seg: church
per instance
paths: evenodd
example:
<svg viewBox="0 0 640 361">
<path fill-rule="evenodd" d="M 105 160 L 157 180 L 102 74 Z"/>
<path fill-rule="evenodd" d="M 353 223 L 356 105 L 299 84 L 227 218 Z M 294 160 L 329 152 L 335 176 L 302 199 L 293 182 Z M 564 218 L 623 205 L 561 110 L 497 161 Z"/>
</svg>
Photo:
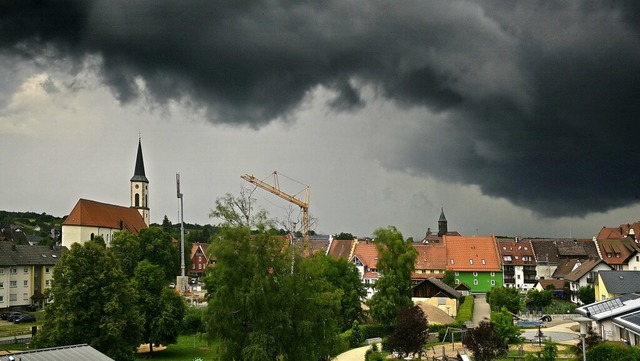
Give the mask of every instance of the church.
<svg viewBox="0 0 640 361">
<path fill-rule="evenodd" d="M 83 243 L 91 240 L 100 235 L 108 246 L 116 232 L 126 230 L 136 234 L 142 229 L 149 227 L 149 182 L 145 174 L 141 140 L 139 138 L 134 174 L 130 181 L 130 206 L 128 207 L 104 203 L 86 199 L 80 199 L 62 224 L 62 245 L 68 248 L 74 243 Z"/>
</svg>

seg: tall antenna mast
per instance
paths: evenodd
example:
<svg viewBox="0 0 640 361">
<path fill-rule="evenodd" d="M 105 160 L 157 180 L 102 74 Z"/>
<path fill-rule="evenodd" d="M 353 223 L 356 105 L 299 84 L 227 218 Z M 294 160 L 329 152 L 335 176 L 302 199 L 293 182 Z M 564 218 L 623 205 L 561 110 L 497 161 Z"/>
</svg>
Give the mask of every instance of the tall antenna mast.
<svg viewBox="0 0 640 361">
<path fill-rule="evenodd" d="M 185 275 L 185 268 L 184 231 L 183 208 L 183 195 L 180 191 L 180 175 L 178 172 L 176 175 L 177 197 L 180 201 L 180 215 L 181 231 L 180 235 L 181 247 L 181 279 L 179 283 L 180 285 L 180 290 L 182 293 L 186 292 L 186 285 L 184 281 Z"/>
</svg>

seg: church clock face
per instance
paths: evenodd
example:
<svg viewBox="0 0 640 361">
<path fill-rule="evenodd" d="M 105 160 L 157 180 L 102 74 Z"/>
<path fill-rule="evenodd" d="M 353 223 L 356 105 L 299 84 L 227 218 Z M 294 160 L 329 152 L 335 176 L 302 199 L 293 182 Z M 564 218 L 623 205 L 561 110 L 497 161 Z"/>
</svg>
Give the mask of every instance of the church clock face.
<svg viewBox="0 0 640 361">
<path fill-rule="evenodd" d="M 136 183 L 135 188 L 138 189 L 139 187 L 138 183 L 137 185 Z"/>
</svg>

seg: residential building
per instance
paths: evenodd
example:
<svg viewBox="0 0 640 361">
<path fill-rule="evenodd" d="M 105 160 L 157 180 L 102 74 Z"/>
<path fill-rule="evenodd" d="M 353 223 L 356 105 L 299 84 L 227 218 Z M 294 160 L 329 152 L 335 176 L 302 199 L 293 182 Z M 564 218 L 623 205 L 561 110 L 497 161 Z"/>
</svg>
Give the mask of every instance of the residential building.
<svg viewBox="0 0 640 361">
<path fill-rule="evenodd" d="M 628 271 L 607 270 L 603 271 L 599 271 L 596 283 L 595 284 L 595 297 L 597 301 L 601 301 L 617 297 L 623 294 L 640 292 L 640 271 Z"/>
<path fill-rule="evenodd" d="M 438 278 L 442 278 L 446 270 L 446 248 L 443 243 L 414 243 L 412 244 L 418 253 L 416 258 L 415 271 L 411 278 L 417 283 L 425 279 L 434 277 Z"/>
<path fill-rule="evenodd" d="M 577 304 L 583 304 L 579 297 L 579 288 L 589 286 L 593 287 L 599 271 L 610 270 L 612 269 L 606 262 L 600 259 L 589 259 L 582 262 L 579 262 L 574 270 L 564 277 L 565 280 L 569 282 L 570 301 Z"/>
<path fill-rule="evenodd" d="M 340 258 L 344 259 L 349 260 L 351 259 L 355 250 L 355 247 L 358 242 L 358 239 L 346 240 L 341 240 L 332 238 L 329 247 L 328 255 L 334 258 Z"/>
<path fill-rule="evenodd" d="M 640 265 L 640 244 L 638 244 L 634 238 L 629 237 L 625 237 L 620 239 L 612 239 L 596 240 L 600 252 L 601 258 L 609 264 L 613 269 L 621 271 L 624 270 L 638 270 L 638 266 Z"/>
<path fill-rule="evenodd" d="M 629 313 L 613 318 L 613 325 L 618 328 L 618 332 L 620 335 L 620 341 L 624 342 L 632 347 L 636 347 L 640 346 L 640 311 L 638 311 Z"/>
<path fill-rule="evenodd" d="M 497 243 L 494 236 L 451 236 L 443 235 L 443 242 L 446 248 L 446 269 L 454 271 L 455 279 L 456 284 L 465 282 L 471 288 L 471 292 L 476 293 L 489 291 L 494 287 L 502 287 L 503 283 L 502 270 L 500 266 L 499 255 L 497 248 Z"/>
<path fill-rule="evenodd" d="M 564 299 L 564 286 L 565 280 L 547 279 L 539 279 L 537 283 L 534 285 L 534 289 L 539 291 L 543 291 L 548 289 L 552 289 L 553 295 L 556 298 L 560 299 Z"/>
<path fill-rule="evenodd" d="M 555 239 L 529 239 L 532 246 L 537 264 L 536 273 L 538 278 L 543 278 L 547 279 L 552 278 L 561 260 L 572 259 L 578 259 L 583 260 L 591 258 L 600 258 L 596 243 L 591 239 Z M 568 274 L 570 271 L 563 274 Z"/>
<path fill-rule="evenodd" d="M 621 316 L 640 311 L 640 296 L 633 294 L 624 294 L 614 298 L 589 304 L 576 308 L 576 312 L 581 315 L 590 318 L 593 322 L 592 326 L 595 333 L 599 334 L 603 340 L 612 341 L 620 341 L 625 333 L 622 328 L 614 323 L 614 319 Z"/>
<path fill-rule="evenodd" d="M 371 298 L 375 292 L 375 288 L 374 286 L 379 277 L 379 273 L 377 268 L 378 252 L 375 244 L 371 242 L 366 241 L 357 243 L 351 261 L 355 264 L 361 279 L 367 291 L 367 298 Z"/>
<path fill-rule="evenodd" d="M 447 313 L 450 317 L 456 317 L 460 299 L 463 295 L 437 278 L 428 278 L 421 281 L 413 287 L 413 302 L 416 303 L 421 302 L 432 305 Z"/>
<path fill-rule="evenodd" d="M 7 242 L 0 242 L 0 308 L 6 308 L 18 306 L 35 305 L 42 307 L 46 301 L 44 297 L 45 290 L 50 287 L 53 274 L 53 267 L 57 264 L 66 248 L 58 246 L 53 247 L 36 245 L 18 245 Z"/>
<path fill-rule="evenodd" d="M 188 273 L 192 276 L 198 277 L 202 276 L 208 267 L 215 265 L 215 260 L 208 258 L 207 251 L 209 244 L 205 243 L 193 243 L 190 254 L 191 266 Z"/>
<path fill-rule="evenodd" d="M 537 272 L 536 267 L 537 265 L 530 241 L 526 240 L 520 240 L 517 238 L 514 240 L 498 240 L 498 249 L 503 269 L 503 287 L 516 288 L 525 293 L 533 287 L 537 281 Z"/>
</svg>

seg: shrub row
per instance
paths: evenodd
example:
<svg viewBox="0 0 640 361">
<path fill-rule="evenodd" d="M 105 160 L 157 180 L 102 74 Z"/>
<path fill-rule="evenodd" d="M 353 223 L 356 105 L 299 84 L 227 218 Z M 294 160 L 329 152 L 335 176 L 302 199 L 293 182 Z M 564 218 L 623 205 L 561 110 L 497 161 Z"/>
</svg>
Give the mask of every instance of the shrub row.
<svg viewBox="0 0 640 361">
<path fill-rule="evenodd" d="M 462 323 L 466 321 L 472 321 L 473 318 L 474 300 L 473 296 L 469 295 L 470 296 L 465 296 L 462 303 L 459 307 L 458 312 L 456 316 L 456 321 Z"/>
</svg>

